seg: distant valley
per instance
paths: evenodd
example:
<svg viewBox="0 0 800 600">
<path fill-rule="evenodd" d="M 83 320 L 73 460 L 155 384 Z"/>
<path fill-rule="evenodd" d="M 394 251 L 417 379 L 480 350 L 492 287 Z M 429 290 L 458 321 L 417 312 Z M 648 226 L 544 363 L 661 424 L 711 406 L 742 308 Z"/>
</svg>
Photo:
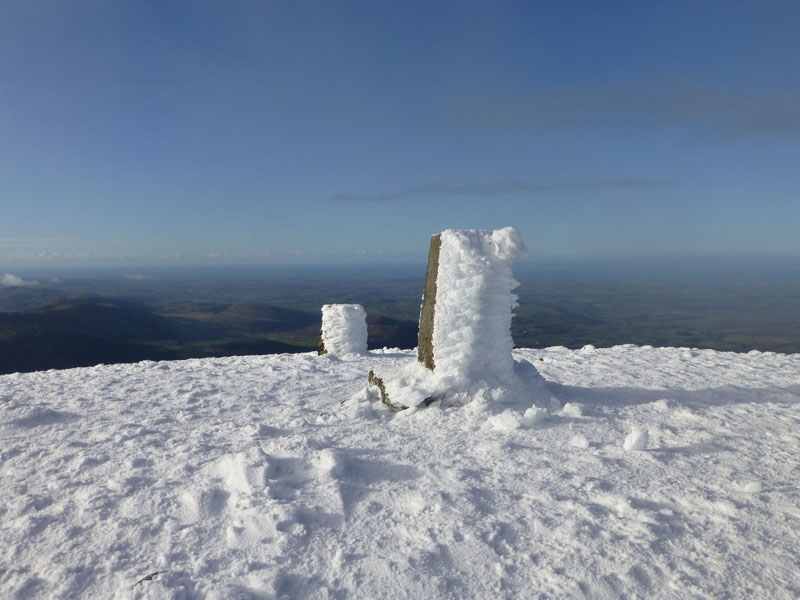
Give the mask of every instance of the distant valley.
<svg viewBox="0 0 800 600">
<path fill-rule="evenodd" d="M 333 302 L 359 302 L 368 310 L 369 348 L 416 346 L 422 277 L 328 276 L 322 274 L 313 276 L 218 278 L 65 278 L 31 287 L 0 287 L 0 374 L 144 360 L 175 360 L 184 358 L 310 351 L 316 349 L 320 325 L 320 306 Z M 646 283 L 543 281 L 521 277 L 518 306 L 511 329 L 517 347 L 531 347 L 636 344 L 640 345 L 697 347 L 742 352 L 754 349 L 788 353 L 800 352 L 800 285 L 749 285 L 682 283 L 668 284 Z"/>
</svg>

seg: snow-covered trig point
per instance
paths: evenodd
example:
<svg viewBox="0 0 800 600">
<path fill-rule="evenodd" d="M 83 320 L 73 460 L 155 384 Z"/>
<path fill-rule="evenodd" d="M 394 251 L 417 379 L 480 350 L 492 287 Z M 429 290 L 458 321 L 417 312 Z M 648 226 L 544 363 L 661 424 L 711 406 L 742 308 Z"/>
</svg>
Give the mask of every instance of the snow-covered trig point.
<svg viewBox="0 0 800 600">
<path fill-rule="evenodd" d="M 496 231 L 474 230 L 448 230 L 432 237 L 420 319 L 418 353 L 418 365 L 405 368 L 394 374 L 370 374 L 370 384 L 379 389 L 384 403 L 395 408 L 416 406 L 447 398 L 456 404 L 468 401 L 477 394 L 489 400 L 508 396 L 509 390 L 520 391 L 519 370 L 512 357 L 513 341 L 510 330 L 513 309 L 517 299 L 513 292 L 518 284 L 512 274 L 512 262 L 527 253 L 519 232 L 510 226 Z M 539 376 L 529 363 L 521 369 L 533 377 Z"/>
<path fill-rule="evenodd" d="M 428 264 L 428 269 L 420 319 L 418 358 L 428 368 L 436 371 L 439 377 L 492 379 L 506 381 L 512 376 L 513 364 L 512 354 L 513 342 L 510 331 L 513 308 L 517 306 L 516 297 L 512 292 L 518 285 L 512 274 L 511 262 L 527 254 L 519 232 L 513 228 L 508 227 L 494 231 L 468 230 L 447 230 L 432 238 Z"/>
<path fill-rule="evenodd" d="M 362 355 L 367 353 L 367 335 L 366 314 L 364 308 L 358 304 L 327 304 L 322 307 L 322 324 L 318 349 L 318 355 L 329 354 L 340 356 L 350 354 L 357 354 Z"/>
</svg>

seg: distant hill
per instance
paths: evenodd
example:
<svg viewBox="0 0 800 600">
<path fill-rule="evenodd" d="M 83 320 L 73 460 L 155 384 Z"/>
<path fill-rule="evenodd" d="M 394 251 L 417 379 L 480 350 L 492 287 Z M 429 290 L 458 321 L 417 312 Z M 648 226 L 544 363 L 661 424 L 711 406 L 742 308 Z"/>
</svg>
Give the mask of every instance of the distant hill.
<svg viewBox="0 0 800 600">
<path fill-rule="evenodd" d="M 40 287 L 14 287 L 0 287 L 0 313 L 5 312 L 21 312 L 52 299 L 64 296 L 63 292 L 51 289 Z"/>
<path fill-rule="evenodd" d="M 19 315 L 16 319 L 23 324 L 34 323 L 54 331 L 65 331 L 117 340 L 156 341 L 175 339 L 191 341 L 222 334 L 222 330 L 207 323 L 198 323 L 183 319 L 171 318 L 156 314 L 150 309 L 139 303 L 100 297 L 92 297 L 80 299 L 52 299 Z M 0 314 L 11 322 L 13 317 Z"/>
<path fill-rule="evenodd" d="M 128 342 L 120 342 L 99 337 L 64 331 L 56 331 L 33 324 L 29 325 L 11 324 L 0 322 L 0 374 L 58 369 L 101 364 L 136 362 L 147 359 L 158 360 L 175 358 L 174 354 L 153 346 Z"/>
<path fill-rule="evenodd" d="M 139 303 L 99 297 L 84 298 L 54 298 L 24 312 L 0 312 L 0 373 L 33 371 L 110 363 L 220 356 L 236 354 L 260 354 L 304 351 L 308 348 L 241 332 L 238 328 L 234 331 L 221 322 L 164 316 Z"/>
<path fill-rule="evenodd" d="M 408 349 L 416 347 L 418 342 L 418 323 L 414 322 L 399 320 L 381 315 L 367 315 L 368 334 L 368 349 L 382 348 L 386 347 Z"/>
<path fill-rule="evenodd" d="M 301 311 L 263 304 L 232 304 L 217 314 L 219 319 L 230 324 L 237 322 L 251 331 L 265 333 L 276 331 L 289 331 L 303 328 L 313 325 L 318 327 L 321 319 L 320 314 Z"/>
</svg>

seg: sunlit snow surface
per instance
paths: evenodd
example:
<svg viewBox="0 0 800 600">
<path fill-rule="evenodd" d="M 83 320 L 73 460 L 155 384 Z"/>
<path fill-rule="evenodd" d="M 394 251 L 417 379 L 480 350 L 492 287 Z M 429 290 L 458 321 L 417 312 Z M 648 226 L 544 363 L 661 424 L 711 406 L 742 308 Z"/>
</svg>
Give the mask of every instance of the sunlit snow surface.
<svg viewBox="0 0 800 600">
<path fill-rule="evenodd" d="M 621 346 L 608 349 L 514 350 L 515 358 L 530 360 L 552 385 L 549 414 L 526 405 L 494 406 L 478 402 L 444 410 L 436 406 L 392 415 L 363 398 L 368 369 L 414 360 L 412 351 L 386 351 L 348 360 L 303 354 L 106 366 L 0 377 L 0 597 L 5 598 L 762 598 L 797 598 L 800 586 L 800 356 Z M 633 431 L 648 431 L 646 450 L 626 451 L 622 444 Z"/>
</svg>

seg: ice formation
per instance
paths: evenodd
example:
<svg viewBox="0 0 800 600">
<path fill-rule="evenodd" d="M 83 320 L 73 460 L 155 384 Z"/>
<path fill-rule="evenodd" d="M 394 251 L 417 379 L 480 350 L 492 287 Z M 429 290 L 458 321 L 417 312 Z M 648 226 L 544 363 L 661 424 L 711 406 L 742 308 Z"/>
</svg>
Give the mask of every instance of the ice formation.
<svg viewBox="0 0 800 600">
<path fill-rule="evenodd" d="M 367 354 L 367 336 L 366 313 L 363 307 L 358 304 L 327 304 L 322 307 L 322 329 L 321 336 L 326 352 L 338 356 L 350 354 Z"/>
<path fill-rule="evenodd" d="M 519 232 L 510 226 L 496 231 L 472 230 L 446 230 L 441 235 L 433 334 L 436 376 L 440 379 L 449 378 L 456 380 L 482 380 L 507 383 L 513 376 L 512 339 L 510 330 L 513 308 L 517 306 L 517 297 L 512 292 L 518 285 L 512 274 L 511 262 L 527 253 Z"/>
<path fill-rule="evenodd" d="M 442 399 L 446 404 L 527 402 L 529 407 L 532 398 L 546 395 L 546 386 L 533 365 L 514 361 L 512 355 L 513 341 L 510 330 L 513 309 L 517 299 L 513 291 L 518 285 L 512 274 L 511 262 L 528 253 L 519 232 L 510 226 L 493 231 L 481 230 L 447 230 L 441 233 L 440 241 L 432 338 L 434 366 L 433 371 L 418 363 L 408 365 L 382 378 L 386 394 L 395 407 L 413 407 L 425 402 Z"/>
</svg>

